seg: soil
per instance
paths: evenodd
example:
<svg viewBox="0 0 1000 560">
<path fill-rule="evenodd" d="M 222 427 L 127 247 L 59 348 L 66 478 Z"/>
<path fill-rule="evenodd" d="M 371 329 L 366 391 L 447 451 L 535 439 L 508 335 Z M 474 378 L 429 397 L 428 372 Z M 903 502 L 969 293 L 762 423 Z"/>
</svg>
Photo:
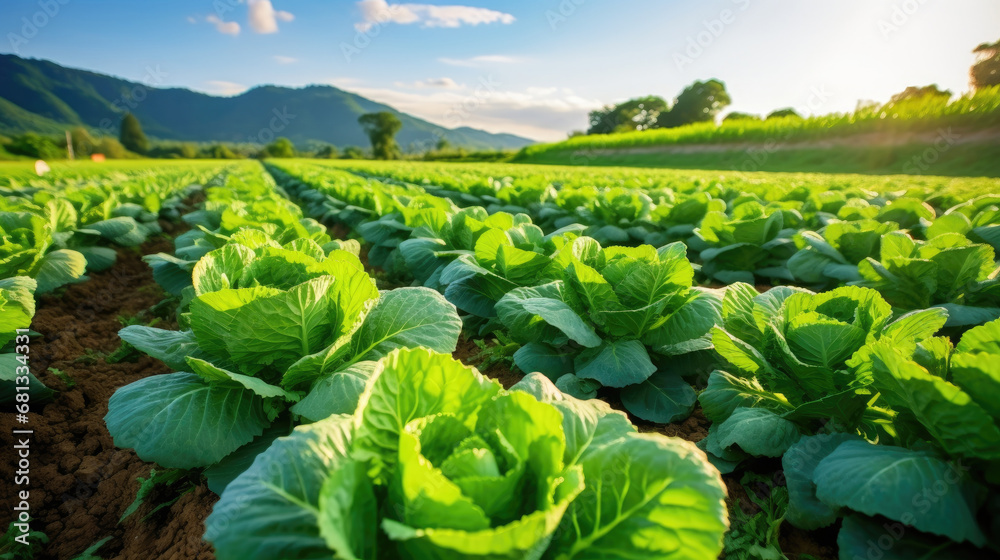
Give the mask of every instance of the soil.
<svg viewBox="0 0 1000 560">
<path fill-rule="evenodd" d="M 469 338 L 463 333 L 460 338 L 453 357 L 466 365 L 472 366 L 478 369 L 483 361 L 482 351 L 473 339 Z M 480 370 L 484 375 L 499 382 L 507 390 L 522 379 L 523 375 L 518 372 L 514 372 L 509 365 L 502 362 L 492 364 L 484 370 Z"/>
<path fill-rule="evenodd" d="M 32 329 L 44 335 L 31 341 L 32 370 L 47 386 L 60 390 L 53 400 L 31 411 L 29 427 L 35 430 L 31 442 L 30 505 L 34 520 L 31 529 L 44 532 L 49 540 L 40 558 L 70 560 L 104 537 L 112 537 L 97 553 L 101 558 L 130 560 L 141 558 L 203 560 L 214 558 L 209 545 L 201 540 L 204 522 L 216 498 L 201 482 L 172 505 L 141 521 L 154 507 L 148 503 L 121 525 L 118 519 L 135 498 L 139 485 L 137 478 L 149 476 L 152 465 L 142 461 L 130 450 L 116 449 L 104 423 L 108 400 L 117 388 L 147 376 L 170 371 L 161 363 L 145 355 L 137 355 L 134 362 L 107 363 L 104 357 L 119 348 L 120 317 L 130 317 L 160 302 L 164 297 L 140 255 L 172 251 L 172 242 L 160 237 L 134 250 L 119 249 L 117 263 L 109 271 L 91 274 L 89 281 L 67 287 L 64 293 L 40 297 Z M 14 415 L 3 414 L 0 445 L 10 449 Z M 0 491 L 0 510 L 12 512 L 14 491 Z M 0 462 L 5 473 L 16 471 L 14 454 L 4 453 Z M 55 368 L 69 376 L 72 387 L 47 369 Z M 177 328 L 167 320 L 156 326 Z"/>
</svg>

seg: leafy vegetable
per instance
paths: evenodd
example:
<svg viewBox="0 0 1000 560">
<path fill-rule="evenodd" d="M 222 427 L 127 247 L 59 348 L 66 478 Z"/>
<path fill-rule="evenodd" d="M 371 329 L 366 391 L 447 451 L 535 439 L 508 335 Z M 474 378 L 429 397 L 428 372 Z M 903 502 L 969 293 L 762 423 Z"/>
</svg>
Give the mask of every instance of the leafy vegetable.
<svg viewBox="0 0 1000 560">
<path fill-rule="evenodd" d="M 596 401 L 579 401 L 561 394 L 543 375 L 529 376 L 509 392 L 448 356 L 419 350 L 396 350 L 378 363 L 355 414 L 335 416 L 295 430 L 290 437 L 279 439 L 227 488 L 206 523 L 206 538 L 214 544 L 218 558 L 262 559 L 281 558 L 510 558 L 598 558 L 636 556 L 695 558 L 715 557 L 721 551 L 721 536 L 727 526 L 721 479 L 690 444 L 657 436 L 637 434 L 625 417 Z"/>
</svg>

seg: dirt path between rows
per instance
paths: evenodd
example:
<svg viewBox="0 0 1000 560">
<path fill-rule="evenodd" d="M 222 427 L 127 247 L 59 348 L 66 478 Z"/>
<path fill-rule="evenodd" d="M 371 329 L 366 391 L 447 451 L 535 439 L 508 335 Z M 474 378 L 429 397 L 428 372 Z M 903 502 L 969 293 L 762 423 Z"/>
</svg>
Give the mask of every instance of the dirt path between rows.
<svg viewBox="0 0 1000 560">
<path fill-rule="evenodd" d="M 30 503 L 33 516 L 32 530 L 45 532 L 49 540 L 39 559 L 70 560 L 104 537 L 112 537 L 96 554 L 104 559 L 212 560 L 210 546 L 202 541 L 203 523 L 216 498 L 203 484 L 143 522 L 152 507 L 147 504 L 121 526 L 118 519 L 135 498 L 139 485 L 137 477 L 148 477 L 152 465 L 142 461 L 130 450 L 116 449 L 103 421 L 109 398 L 117 388 L 147 376 L 170 371 L 161 362 L 141 354 L 135 362 L 107 363 L 103 357 L 119 348 L 119 316 L 130 317 L 160 302 L 165 295 L 155 283 L 148 266 L 140 259 L 143 254 L 172 251 L 172 242 L 161 237 L 144 245 L 138 250 L 118 250 L 118 262 L 108 271 L 91 275 L 90 281 L 68 287 L 63 295 L 41 296 L 32 328 L 45 336 L 31 340 L 31 370 L 48 386 L 61 390 L 44 408 L 32 410 L 29 427 L 35 430 L 31 444 Z M 0 446 L 11 449 L 12 414 L 1 415 Z M 8 524 L 14 495 L 13 488 L 0 492 L 3 528 Z M 14 454 L 3 452 L 0 469 L 7 474 L 16 471 Z M 66 373 L 75 385 L 71 386 L 47 370 L 51 367 Z M 168 319 L 156 326 L 176 329 Z"/>
</svg>

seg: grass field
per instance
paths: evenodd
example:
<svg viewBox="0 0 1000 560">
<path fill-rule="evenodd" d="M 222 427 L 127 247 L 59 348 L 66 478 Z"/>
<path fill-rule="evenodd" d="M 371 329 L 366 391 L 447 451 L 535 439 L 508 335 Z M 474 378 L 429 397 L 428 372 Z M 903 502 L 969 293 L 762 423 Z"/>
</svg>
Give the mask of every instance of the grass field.
<svg viewBox="0 0 1000 560">
<path fill-rule="evenodd" d="M 676 128 L 573 137 L 565 141 L 526 147 L 517 154 L 515 161 L 535 163 L 581 165 L 615 165 L 699 169 L 821 172 L 828 173 L 913 174 L 1000 177 L 1000 87 L 983 89 L 953 101 L 930 98 L 862 109 L 853 113 L 826 115 L 805 118 L 783 117 L 765 120 L 740 120 L 688 125 Z"/>
</svg>

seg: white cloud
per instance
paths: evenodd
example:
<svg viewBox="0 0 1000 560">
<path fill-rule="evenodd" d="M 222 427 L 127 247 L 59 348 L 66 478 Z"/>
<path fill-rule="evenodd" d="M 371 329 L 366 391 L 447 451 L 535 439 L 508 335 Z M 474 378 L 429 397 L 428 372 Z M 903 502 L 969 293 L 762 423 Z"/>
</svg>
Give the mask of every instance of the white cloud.
<svg viewBox="0 0 1000 560">
<path fill-rule="evenodd" d="M 404 25 L 418 23 L 423 27 L 436 27 L 455 28 L 465 25 L 474 25 L 494 23 L 511 24 L 516 18 L 510 14 L 490 9 L 457 5 L 403 4 L 388 4 L 387 0 L 361 0 L 357 4 L 363 20 L 354 25 L 361 32 L 367 31 L 377 24 L 395 23 Z"/>
<path fill-rule="evenodd" d="M 510 64 L 518 62 L 518 59 L 503 55 L 482 55 L 469 58 L 459 59 L 443 57 L 438 59 L 439 62 L 449 65 L 464 67 L 478 67 L 487 65 L 504 64 Z"/>
<path fill-rule="evenodd" d="M 213 94 L 225 96 L 234 96 L 244 92 L 248 89 L 245 85 L 233 82 L 212 80 L 205 82 L 208 87 L 207 91 Z"/>
<path fill-rule="evenodd" d="M 236 22 L 227 22 L 215 15 L 206 16 L 205 21 L 214 25 L 217 31 L 224 34 L 234 35 L 238 35 L 240 31 L 240 25 Z"/>
<path fill-rule="evenodd" d="M 270 0 L 248 0 L 248 11 L 249 25 L 256 33 L 263 34 L 269 34 L 278 32 L 278 21 L 287 22 L 294 20 L 294 15 L 288 12 L 275 10 Z"/>
<path fill-rule="evenodd" d="M 188 16 L 186 19 L 188 23 L 192 24 L 196 24 L 197 23 L 197 19 L 196 18 L 192 16 Z"/>
<path fill-rule="evenodd" d="M 442 89 L 449 90 L 464 89 L 465 86 L 457 83 L 451 78 L 444 77 L 440 78 L 435 78 L 409 83 L 399 82 L 395 82 L 394 85 L 401 88 L 412 89 Z"/>
<path fill-rule="evenodd" d="M 294 63 L 298 61 L 298 59 L 293 57 L 280 55 L 275 55 L 271 57 L 271 58 L 280 64 L 290 64 Z"/>
<path fill-rule="evenodd" d="M 349 87 L 355 93 L 448 128 L 471 127 L 497 133 L 511 133 L 539 140 L 551 141 L 563 139 L 570 130 L 586 128 L 588 112 L 602 105 L 600 100 L 582 98 L 566 88 L 529 88 L 517 91 L 500 89 L 497 83 L 491 88 L 481 83 L 468 85 L 459 90 L 433 89 L 428 88 L 422 91 L 405 91 L 383 88 Z"/>
</svg>

